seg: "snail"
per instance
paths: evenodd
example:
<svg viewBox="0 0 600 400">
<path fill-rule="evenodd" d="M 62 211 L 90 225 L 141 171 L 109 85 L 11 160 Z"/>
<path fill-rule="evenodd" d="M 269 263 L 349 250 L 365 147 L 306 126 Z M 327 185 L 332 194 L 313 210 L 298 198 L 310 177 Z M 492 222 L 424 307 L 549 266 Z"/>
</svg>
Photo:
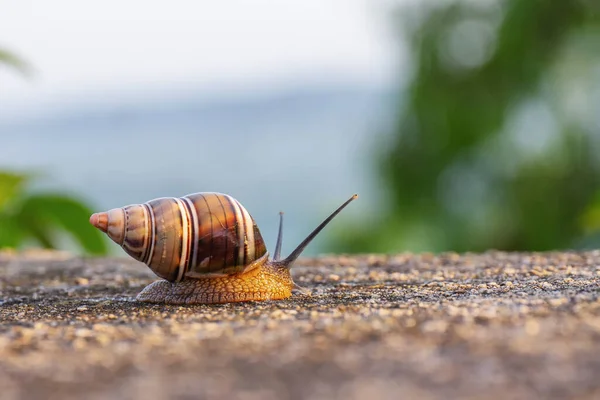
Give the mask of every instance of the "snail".
<svg viewBox="0 0 600 400">
<path fill-rule="evenodd" d="M 150 284 L 137 295 L 136 300 L 144 302 L 174 304 L 203 304 L 284 299 L 290 297 L 295 286 L 290 273 L 291 266 L 306 247 L 329 222 L 353 200 L 357 198 L 356 194 L 346 201 L 327 218 L 285 259 L 280 259 L 282 239 L 283 216 L 280 212 L 279 229 L 273 259 L 269 260 L 269 254 L 256 223 L 248 212 L 237 200 L 226 194 L 205 192 L 192 194 L 179 198 L 162 198 L 94 214 L 90 218 L 90 223 L 105 233 L 133 258 L 146 264 L 161 279 Z"/>
</svg>

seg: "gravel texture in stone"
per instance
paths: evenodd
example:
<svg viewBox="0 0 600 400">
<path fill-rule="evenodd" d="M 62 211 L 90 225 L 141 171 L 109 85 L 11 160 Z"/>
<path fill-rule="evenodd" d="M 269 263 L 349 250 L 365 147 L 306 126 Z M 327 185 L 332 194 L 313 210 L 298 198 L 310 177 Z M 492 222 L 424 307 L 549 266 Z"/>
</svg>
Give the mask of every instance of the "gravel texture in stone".
<svg viewBox="0 0 600 400">
<path fill-rule="evenodd" d="M 147 267 L 132 260 L 115 258 L 83 258 L 57 252 L 0 253 L 0 399 L 120 398 L 137 399 L 370 399 L 600 399 L 600 251 L 581 253 L 512 253 L 331 256 L 299 260 L 293 271 L 294 280 L 308 292 L 296 291 L 290 300 L 191 306 L 151 305 L 135 302 L 135 295 L 155 278 Z"/>
</svg>

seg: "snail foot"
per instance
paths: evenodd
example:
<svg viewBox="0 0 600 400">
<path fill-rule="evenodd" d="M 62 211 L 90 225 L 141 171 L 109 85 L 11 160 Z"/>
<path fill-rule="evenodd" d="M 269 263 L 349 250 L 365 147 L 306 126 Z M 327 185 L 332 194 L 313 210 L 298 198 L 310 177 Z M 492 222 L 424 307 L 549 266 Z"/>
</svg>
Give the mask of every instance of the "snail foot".
<svg viewBox="0 0 600 400">
<path fill-rule="evenodd" d="M 284 299 L 292 295 L 287 283 L 274 279 L 274 275 L 259 270 L 255 272 L 257 279 L 251 280 L 236 277 L 193 279 L 185 279 L 179 282 L 169 282 L 165 280 L 158 280 L 148 285 L 137 295 L 136 300 L 143 302 L 178 305 L 207 304 Z"/>
<path fill-rule="evenodd" d="M 156 303 L 178 305 L 202 304 L 215 303 L 222 303 L 227 301 L 222 294 L 214 291 L 208 291 L 204 281 L 192 280 L 190 279 L 172 283 L 165 280 L 159 280 L 152 283 L 147 286 L 137 295 L 136 300 L 149 303 Z"/>
</svg>

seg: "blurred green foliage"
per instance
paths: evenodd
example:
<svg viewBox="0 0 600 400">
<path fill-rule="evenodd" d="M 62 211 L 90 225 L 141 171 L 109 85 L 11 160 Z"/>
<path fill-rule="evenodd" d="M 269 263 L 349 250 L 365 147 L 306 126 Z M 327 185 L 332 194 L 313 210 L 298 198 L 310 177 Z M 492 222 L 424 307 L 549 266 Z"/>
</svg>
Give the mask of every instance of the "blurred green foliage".
<svg viewBox="0 0 600 400">
<path fill-rule="evenodd" d="M 100 232 L 89 224 L 90 209 L 78 200 L 61 194 L 43 193 L 28 193 L 26 189 L 32 178 L 30 175 L 20 174 L 4 171 L 0 171 L 0 248 L 7 248 L 18 249 L 28 245 L 37 245 L 51 249 L 57 248 L 63 233 L 69 233 L 82 249 L 93 254 L 107 254 L 107 248 L 105 240 Z"/>
<path fill-rule="evenodd" d="M 18 71 L 25 75 L 31 75 L 32 70 L 29 64 L 21 58 L 12 52 L 9 52 L 8 50 L 0 48 L 0 64 L 3 64 L 13 68 Z"/>
<path fill-rule="evenodd" d="M 36 245 L 51 249 L 56 249 L 64 233 L 69 233 L 82 249 L 93 254 L 107 254 L 107 248 L 105 240 L 102 234 L 87 222 L 92 212 L 84 203 L 74 198 L 62 194 L 44 193 L 28 193 L 26 189 L 32 179 L 31 175 L 14 173 L 0 170 L 0 249 L 4 248 L 19 249 L 28 245 Z M 0 48 L 0 64 L 5 64 L 26 75 L 30 74 L 31 69 L 27 63 L 12 53 Z"/>
<path fill-rule="evenodd" d="M 379 177 L 385 190 L 380 216 L 357 221 L 337 232 L 330 249 L 337 251 L 480 251 L 493 248 L 507 250 L 543 250 L 589 246 L 600 247 L 600 123 L 598 117 L 600 94 L 600 2 L 575 0 L 555 1 L 519 0 L 491 1 L 419 2 L 416 8 L 401 10 L 400 24 L 406 31 L 414 64 L 413 74 L 392 140 L 382 144 L 377 157 Z"/>
</svg>

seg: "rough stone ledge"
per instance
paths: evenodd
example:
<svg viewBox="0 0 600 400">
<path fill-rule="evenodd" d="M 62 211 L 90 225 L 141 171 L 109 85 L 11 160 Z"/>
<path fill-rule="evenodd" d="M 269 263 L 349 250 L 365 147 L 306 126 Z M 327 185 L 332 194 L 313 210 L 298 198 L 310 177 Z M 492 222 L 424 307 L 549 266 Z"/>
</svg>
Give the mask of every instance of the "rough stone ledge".
<svg viewBox="0 0 600 400">
<path fill-rule="evenodd" d="M 56 252 L 0 253 L 0 398 L 126 398 L 139 399 L 188 398 L 259 399 L 399 399 L 518 399 L 600 399 L 600 251 L 552 253 L 419 254 L 334 256 L 300 260 L 294 271 L 295 280 L 313 294 L 296 293 L 291 299 L 271 302 L 189 306 L 145 305 L 133 300 L 142 287 L 155 279 L 145 266 L 127 259 L 89 259 Z"/>
</svg>

